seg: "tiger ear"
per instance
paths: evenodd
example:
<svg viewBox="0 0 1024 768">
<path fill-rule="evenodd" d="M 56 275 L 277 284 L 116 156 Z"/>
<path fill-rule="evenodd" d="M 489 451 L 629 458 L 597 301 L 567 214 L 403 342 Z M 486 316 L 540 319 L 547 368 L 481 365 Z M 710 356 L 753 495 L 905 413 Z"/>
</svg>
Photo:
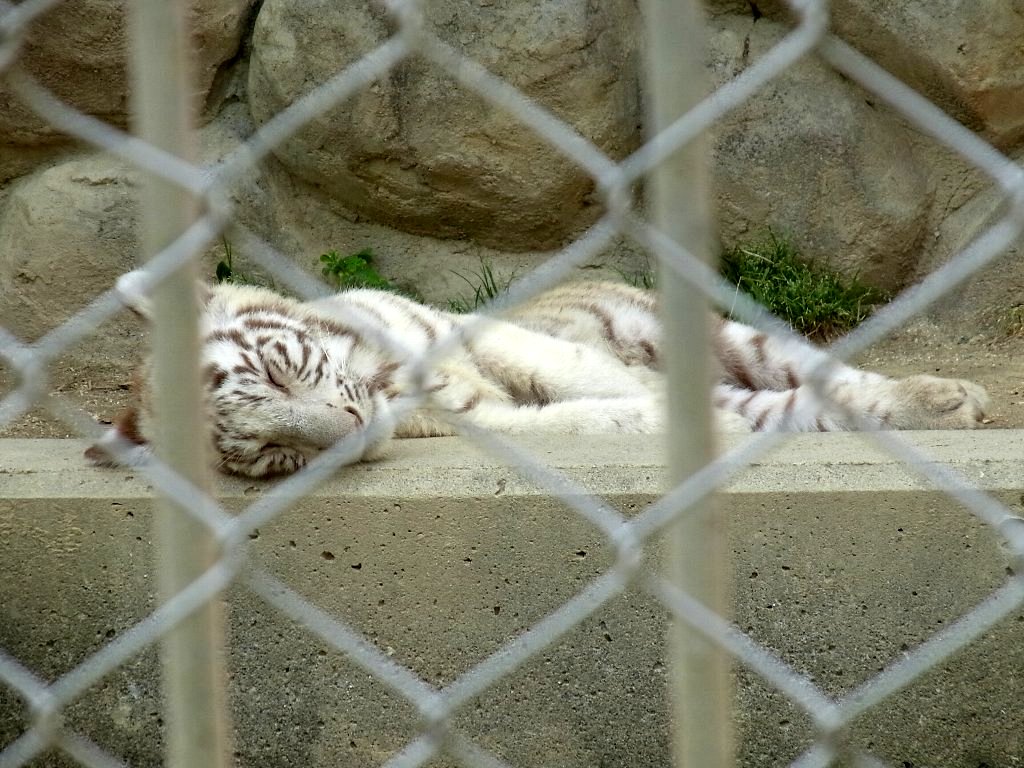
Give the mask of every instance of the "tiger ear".
<svg viewBox="0 0 1024 768">
<path fill-rule="evenodd" d="M 127 309 L 146 322 L 151 322 L 153 316 L 152 301 L 148 293 L 151 278 L 149 274 L 141 270 L 136 270 L 124 274 L 117 280 L 116 289 L 118 296 L 125 305 Z M 196 281 L 196 295 L 200 310 L 205 309 L 213 294 L 212 288 L 203 283 Z"/>
</svg>

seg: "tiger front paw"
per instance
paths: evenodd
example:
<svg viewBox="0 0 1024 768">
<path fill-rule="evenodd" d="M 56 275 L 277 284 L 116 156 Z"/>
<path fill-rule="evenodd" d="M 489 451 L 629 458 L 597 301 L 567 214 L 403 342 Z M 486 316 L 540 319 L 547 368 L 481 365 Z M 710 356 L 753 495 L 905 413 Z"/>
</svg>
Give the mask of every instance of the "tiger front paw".
<svg viewBox="0 0 1024 768">
<path fill-rule="evenodd" d="M 612 402 L 606 408 L 595 413 L 600 421 L 607 421 L 609 429 L 600 427 L 587 431 L 642 434 L 654 434 L 663 432 L 665 424 L 665 405 L 660 397 L 647 396 L 632 398 L 623 398 Z"/>
<path fill-rule="evenodd" d="M 290 474 L 298 471 L 306 465 L 311 455 L 315 454 L 314 450 L 304 451 L 295 447 L 276 444 L 264 444 L 258 453 L 247 455 L 227 456 L 221 458 L 218 467 L 221 471 L 252 478 L 265 478 Z"/>
</svg>

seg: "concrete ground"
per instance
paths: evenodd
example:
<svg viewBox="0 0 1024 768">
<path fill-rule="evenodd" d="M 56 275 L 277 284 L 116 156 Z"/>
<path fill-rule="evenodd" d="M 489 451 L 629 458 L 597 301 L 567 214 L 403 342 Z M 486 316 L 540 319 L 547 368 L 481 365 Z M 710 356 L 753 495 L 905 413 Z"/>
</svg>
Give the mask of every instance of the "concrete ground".
<svg viewBox="0 0 1024 768">
<path fill-rule="evenodd" d="M 388 460 L 349 467 L 249 538 L 251 559 L 329 614 L 343 619 L 380 649 L 433 685 L 444 686 L 530 628 L 598 577 L 611 564 L 612 552 L 600 531 L 503 462 L 456 438 L 402 441 Z M 1024 589 L 998 537 L 959 504 L 940 494 L 861 434 L 795 435 L 734 479 L 719 501 L 729 524 L 735 625 L 833 697 L 845 696 L 955 622 L 999 587 Z M 86 468 L 78 440 L 0 440 L 0 648 L 46 679 L 57 679 L 129 629 L 153 608 L 152 490 L 140 472 Z M 461 710 L 456 725 L 516 768 L 670 765 L 665 660 L 666 610 L 638 587 L 613 600 Z M 229 592 L 231 693 L 238 766 L 369 766 L 382 764 L 418 732 L 414 707 L 241 585 Z M 848 743 L 892 765 L 937 768 L 1024 765 L 1024 612 L 1018 607 L 970 644 L 862 716 L 849 728 Z M 68 709 L 65 720 L 131 766 L 159 766 L 162 725 L 155 651 L 148 651 L 110 673 Z M 665 489 L 662 449 L 655 439 L 630 436 L 522 440 L 523 447 L 630 518 L 642 513 Z M 1024 505 L 1024 430 L 907 433 L 924 453 L 968 479 L 1019 516 Z M 810 718 L 750 670 L 738 668 L 735 695 L 740 764 L 752 768 L 788 765 L 811 744 Z M 222 478 L 217 489 L 226 508 L 240 510 L 270 492 L 275 484 Z M 9 688 L 0 685 L 0 746 L 10 743 L 25 728 L 21 704 Z M 51 753 L 31 766 L 70 765 L 70 760 Z M 659 568 L 664 546 L 653 543 L 648 565 Z"/>
</svg>

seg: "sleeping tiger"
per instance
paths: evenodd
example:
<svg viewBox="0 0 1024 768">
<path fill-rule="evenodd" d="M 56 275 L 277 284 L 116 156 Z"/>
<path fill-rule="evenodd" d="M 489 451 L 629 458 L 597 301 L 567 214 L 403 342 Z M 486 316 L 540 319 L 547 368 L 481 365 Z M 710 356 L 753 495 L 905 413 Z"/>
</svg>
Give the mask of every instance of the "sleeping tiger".
<svg viewBox="0 0 1024 768">
<path fill-rule="evenodd" d="M 654 433 L 663 430 L 665 387 L 660 368 L 663 344 L 654 294 L 624 284 L 586 281 L 558 286 L 496 319 L 448 313 L 383 290 L 359 289 L 304 303 L 261 288 L 228 284 L 200 287 L 203 389 L 216 465 L 225 472 L 258 478 L 295 472 L 327 446 L 376 424 L 377 438 L 367 441 L 361 458 L 381 456 L 391 438 L 455 435 L 461 423 L 505 433 Z M 972 428 L 983 418 L 989 400 L 983 388 L 970 382 L 922 375 L 895 379 L 832 362 L 826 370 L 821 399 L 807 376 L 826 356 L 808 343 L 771 336 L 745 325 L 716 317 L 712 342 L 717 378 L 711 394 L 720 431 L 830 431 L 866 427 L 897 429 Z M 145 363 L 138 377 L 134 405 L 115 419 L 114 432 L 142 446 L 153 432 Z M 112 462 L 103 441 L 86 452 L 96 464 Z M 431 367 L 416 366 L 416 359 L 447 344 Z M 396 407 L 416 394 L 423 398 L 413 409 Z"/>
</svg>

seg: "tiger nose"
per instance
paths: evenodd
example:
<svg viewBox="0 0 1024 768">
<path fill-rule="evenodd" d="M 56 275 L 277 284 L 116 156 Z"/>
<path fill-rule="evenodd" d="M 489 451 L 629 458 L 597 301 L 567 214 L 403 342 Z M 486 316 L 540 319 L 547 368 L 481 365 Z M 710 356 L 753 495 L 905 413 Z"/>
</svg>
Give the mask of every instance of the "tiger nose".
<svg viewBox="0 0 1024 768">
<path fill-rule="evenodd" d="M 366 422 L 363 415 L 354 405 L 347 405 L 343 407 L 344 411 L 352 416 L 355 421 L 358 428 L 362 428 Z M 329 408 L 336 408 L 338 407 L 335 403 L 327 402 L 324 404 Z"/>
</svg>

